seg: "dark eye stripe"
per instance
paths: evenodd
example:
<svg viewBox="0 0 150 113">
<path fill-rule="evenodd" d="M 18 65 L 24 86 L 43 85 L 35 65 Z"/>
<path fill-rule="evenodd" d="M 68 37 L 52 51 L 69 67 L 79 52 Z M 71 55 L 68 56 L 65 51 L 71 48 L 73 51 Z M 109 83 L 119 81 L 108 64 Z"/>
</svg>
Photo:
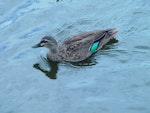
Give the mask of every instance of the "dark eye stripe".
<svg viewBox="0 0 150 113">
<path fill-rule="evenodd" d="M 42 41 L 41 42 L 41 43 L 45 43 L 49 41 L 44 40 Z"/>
</svg>

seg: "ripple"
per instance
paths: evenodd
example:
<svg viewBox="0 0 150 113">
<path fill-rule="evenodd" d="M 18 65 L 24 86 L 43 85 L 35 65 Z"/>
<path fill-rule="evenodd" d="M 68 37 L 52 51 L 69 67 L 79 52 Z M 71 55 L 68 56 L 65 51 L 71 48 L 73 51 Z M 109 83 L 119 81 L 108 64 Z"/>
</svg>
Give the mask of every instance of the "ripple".
<svg viewBox="0 0 150 113">
<path fill-rule="evenodd" d="M 0 45 L 0 52 L 2 52 L 8 47 L 6 45 Z"/>
<path fill-rule="evenodd" d="M 15 8 L 9 15 L 9 16 L 4 19 L 5 20 L 0 21 L 0 30 L 5 28 L 9 25 L 13 23 L 14 23 L 25 14 L 28 13 L 38 10 L 40 8 L 30 8 L 32 9 L 28 8 L 30 9 L 26 8 L 30 6 L 35 2 L 39 2 L 36 0 L 32 1 L 28 0 L 28 1 L 21 5 Z"/>
<path fill-rule="evenodd" d="M 150 46 L 145 46 L 139 45 L 141 46 L 135 46 L 136 49 L 143 50 L 150 50 Z"/>
<path fill-rule="evenodd" d="M 150 87 L 150 81 L 149 81 L 144 84 L 149 87 Z"/>
<path fill-rule="evenodd" d="M 22 39 L 28 38 L 34 35 L 34 33 L 35 33 L 42 30 L 43 27 L 46 27 L 44 26 L 39 26 L 34 28 L 28 32 L 24 34 L 22 34 L 24 35 L 19 38 Z"/>
<path fill-rule="evenodd" d="M 147 109 L 147 108 L 139 106 L 140 107 L 128 107 L 128 109 L 138 111 L 146 111 Z"/>
</svg>

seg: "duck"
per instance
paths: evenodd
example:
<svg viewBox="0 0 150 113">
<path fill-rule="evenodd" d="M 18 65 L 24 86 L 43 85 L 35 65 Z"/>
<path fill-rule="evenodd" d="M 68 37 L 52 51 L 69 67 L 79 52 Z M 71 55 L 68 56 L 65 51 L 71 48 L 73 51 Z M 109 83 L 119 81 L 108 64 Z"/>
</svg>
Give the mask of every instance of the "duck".
<svg viewBox="0 0 150 113">
<path fill-rule="evenodd" d="M 110 29 L 101 30 L 97 30 L 85 32 L 80 33 L 69 37 L 65 39 L 61 42 L 58 45 L 58 42 L 51 36 L 44 36 L 39 43 L 32 46 L 32 48 L 45 47 L 49 50 L 47 56 L 48 59 L 55 62 L 59 62 L 63 61 L 68 62 L 78 62 L 82 61 L 86 59 L 98 51 L 112 39 L 117 34 L 118 30 L 115 28 L 108 28 Z"/>
</svg>

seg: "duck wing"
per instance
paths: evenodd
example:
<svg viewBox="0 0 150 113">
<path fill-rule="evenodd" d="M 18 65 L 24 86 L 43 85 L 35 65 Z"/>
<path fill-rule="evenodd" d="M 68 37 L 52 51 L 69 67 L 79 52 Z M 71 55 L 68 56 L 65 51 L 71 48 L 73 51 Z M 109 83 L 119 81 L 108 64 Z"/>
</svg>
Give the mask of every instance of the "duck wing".
<svg viewBox="0 0 150 113">
<path fill-rule="evenodd" d="M 59 56 L 61 56 L 64 61 L 74 62 L 81 61 L 92 55 L 92 54 L 96 52 L 103 47 L 103 45 L 107 43 L 112 37 L 110 36 L 106 36 L 108 30 L 96 30 L 94 31 L 81 33 L 73 36 L 69 37 L 63 41 L 60 45 L 58 49 L 59 49 Z"/>
</svg>

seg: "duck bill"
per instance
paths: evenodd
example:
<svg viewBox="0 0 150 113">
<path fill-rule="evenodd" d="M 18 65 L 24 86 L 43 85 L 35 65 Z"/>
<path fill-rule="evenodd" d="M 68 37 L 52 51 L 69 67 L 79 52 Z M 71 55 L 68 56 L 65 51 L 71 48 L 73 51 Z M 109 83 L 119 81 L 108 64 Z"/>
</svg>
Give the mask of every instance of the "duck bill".
<svg viewBox="0 0 150 113">
<path fill-rule="evenodd" d="M 36 44 L 31 47 L 34 48 L 42 47 L 40 43 Z"/>
</svg>

